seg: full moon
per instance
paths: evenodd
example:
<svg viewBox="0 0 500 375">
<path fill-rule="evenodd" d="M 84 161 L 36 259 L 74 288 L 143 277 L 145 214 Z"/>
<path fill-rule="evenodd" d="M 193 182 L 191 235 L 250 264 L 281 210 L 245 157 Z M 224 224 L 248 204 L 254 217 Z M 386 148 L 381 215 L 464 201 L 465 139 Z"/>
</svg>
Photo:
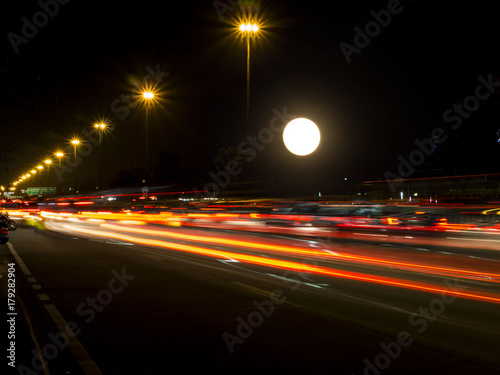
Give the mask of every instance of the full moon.
<svg viewBox="0 0 500 375">
<path fill-rule="evenodd" d="M 286 147 L 290 152 L 296 155 L 302 156 L 310 154 L 316 150 L 320 142 L 320 131 L 314 122 L 305 118 L 297 118 L 288 123 L 283 132 L 283 140 Z"/>
</svg>

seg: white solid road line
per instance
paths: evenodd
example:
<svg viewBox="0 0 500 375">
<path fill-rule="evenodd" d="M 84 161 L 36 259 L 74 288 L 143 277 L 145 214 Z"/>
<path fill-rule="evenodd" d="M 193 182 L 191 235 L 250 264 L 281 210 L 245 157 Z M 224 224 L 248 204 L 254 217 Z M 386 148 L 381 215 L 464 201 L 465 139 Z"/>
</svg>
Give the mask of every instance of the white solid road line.
<svg viewBox="0 0 500 375">
<path fill-rule="evenodd" d="M 17 262 L 25 276 L 29 276 L 33 275 L 31 273 L 23 261 L 15 250 L 13 246 L 10 242 L 7 242 L 6 244 L 14 258 L 15 258 Z"/>
<path fill-rule="evenodd" d="M 99 369 L 96 364 L 85 349 L 75 334 L 69 336 L 68 342 L 68 346 L 70 350 L 77 360 L 80 367 L 85 375 L 103 375 Z M 54 304 L 45 304 L 44 307 L 59 331 L 63 333 L 68 331 L 68 324 L 57 309 Z"/>
<path fill-rule="evenodd" d="M 68 338 L 68 346 L 71 352 L 76 359 L 84 375 L 102 375 L 102 373 L 76 336 L 73 335 Z M 59 332 L 64 333 L 69 329 L 68 324 L 57 309 L 54 304 L 44 304 L 44 307 L 51 319 L 59 331 Z M 36 280 L 31 273 L 11 243 L 7 243 L 9 250 L 29 282 L 36 282 Z M 42 351 L 36 338 L 30 321 L 23 306 L 24 314 L 30 329 L 30 334 L 34 342 L 40 358 L 43 358 Z M 45 294 L 37 294 L 40 301 L 50 301 L 49 297 Z M 47 375 L 51 375 L 46 367 L 44 367 L 44 373 Z M 41 286 L 37 284 L 37 287 L 41 289 Z M 34 287 L 30 283 L 30 287 Z"/>
<path fill-rule="evenodd" d="M 23 314 L 29 329 L 30 336 L 32 340 L 35 345 L 35 349 L 39 357 L 39 358 L 43 358 L 42 350 L 33 329 L 33 326 L 29 318 L 22 300 L 18 294 L 16 294 L 16 297 L 20 303 L 23 310 Z M 12 244 L 8 242 L 6 245 L 19 266 L 24 274 L 27 278 L 30 283 L 32 279 L 35 280 L 31 275 L 31 273 L 18 254 L 15 250 Z M 46 365 L 43 368 L 43 373 L 46 375 L 51 375 Z"/>
</svg>

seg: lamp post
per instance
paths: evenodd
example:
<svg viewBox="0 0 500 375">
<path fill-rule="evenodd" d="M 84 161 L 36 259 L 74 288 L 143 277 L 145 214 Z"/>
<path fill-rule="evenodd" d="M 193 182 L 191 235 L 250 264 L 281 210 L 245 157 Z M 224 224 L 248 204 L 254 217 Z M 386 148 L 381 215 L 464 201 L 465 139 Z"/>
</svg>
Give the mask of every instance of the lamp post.
<svg viewBox="0 0 500 375">
<path fill-rule="evenodd" d="M 30 172 L 31 176 L 33 177 L 32 180 L 33 185 L 35 185 L 35 179 L 37 171 L 36 169 L 32 169 Z"/>
<path fill-rule="evenodd" d="M 77 177 L 77 157 L 76 152 L 77 148 L 80 143 L 81 142 L 77 139 L 74 139 L 70 141 L 73 146 L 74 150 L 74 158 L 75 176 L 75 185 L 74 189 L 76 193 L 78 192 L 77 185 L 78 182 Z"/>
<path fill-rule="evenodd" d="M 247 50 L 247 64 L 246 97 L 246 135 L 249 135 L 249 121 L 250 99 L 250 41 L 251 36 L 255 35 L 259 30 L 259 26 L 255 23 L 244 23 L 239 26 L 239 31 L 243 34 L 246 40 Z"/>
<path fill-rule="evenodd" d="M 39 182 L 40 187 L 42 183 L 41 179 L 42 177 L 42 172 L 41 174 L 43 167 L 42 165 L 39 165 L 35 168 L 37 168 L 39 173 L 40 173 Z"/>
<path fill-rule="evenodd" d="M 102 189 L 102 137 L 103 133 L 107 127 L 105 123 L 97 123 L 99 124 L 94 124 L 94 128 L 96 128 L 99 134 L 99 172 L 98 189 Z"/>
<path fill-rule="evenodd" d="M 26 191 L 29 187 L 29 180 L 32 175 L 28 173 L 28 174 L 25 175 L 26 179 Z M 34 175 L 33 176 L 34 178 Z"/>
<path fill-rule="evenodd" d="M 144 91 L 142 95 L 145 102 L 145 110 L 146 116 L 145 120 L 146 132 L 146 158 L 145 156 L 146 161 L 145 165 L 147 171 L 148 165 L 149 156 L 148 145 L 148 138 L 149 140 L 148 133 L 148 123 L 149 107 L 153 101 L 153 100 L 155 96 L 153 92 L 151 91 Z"/>
<path fill-rule="evenodd" d="M 52 162 L 52 160 L 51 159 L 47 159 L 45 160 L 44 161 L 44 162 L 47 166 L 47 187 L 51 186 L 50 185 L 50 166 Z"/>
<path fill-rule="evenodd" d="M 24 181 L 25 183 L 26 178 L 26 176 L 21 176 L 20 181 L 22 187 L 23 183 Z M 27 185 L 25 184 L 26 189 L 27 187 Z"/>
<path fill-rule="evenodd" d="M 61 160 L 64 155 L 64 153 L 60 151 L 58 151 L 54 153 L 54 155 L 58 160 L 58 166 L 60 170 L 61 168 Z M 62 191 L 61 186 L 61 181 L 60 176 L 58 176 L 59 182 L 59 193 L 63 192 Z"/>
</svg>

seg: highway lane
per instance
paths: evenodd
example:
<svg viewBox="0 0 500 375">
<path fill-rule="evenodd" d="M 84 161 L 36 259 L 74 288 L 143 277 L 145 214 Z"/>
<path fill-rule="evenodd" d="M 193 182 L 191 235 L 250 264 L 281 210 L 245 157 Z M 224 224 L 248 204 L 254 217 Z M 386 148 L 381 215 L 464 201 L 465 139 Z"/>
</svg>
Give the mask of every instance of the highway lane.
<svg viewBox="0 0 500 375">
<path fill-rule="evenodd" d="M 67 321 L 75 321 L 80 331 L 77 337 L 104 374 L 158 374 L 177 369 L 203 369 L 207 372 L 226 373 L 248 373 L 255 371 L 270 373 L 330 372 L 342 374 L 376 373 L 375 363 L 385 368 L 383 373 L 463 373 L 494 374 L 499 367 L 495 346 L 499 341 L 498 304 L 460 298 L 443 300 L 438 294 L 409 290 L 309 273 L 298 273 L 287 270 L 182 252 L 106 238 L 20 228 L 11 235 L 12 243 L 41 286 L 43 291 Z M 89 306 L 87 298 L 106 296 L 116 272 L 130 278 L 103 308 Z M 407 332 L 412 343 L 395 356 L 398 347 L 392 344 L 402 332 Z M 451 277 L 441 277 L 437 283 L 454 286 L 464 284 Z M 257 306 L 268 306 L 268 316 L 260 323 Z M 396 350 L 387 364 L 382 343 Z M 240 325 L 253 318 L 254 326 L 245 331 Z M 421 308 L 436 313 L 425 318 Z M 116 291 L 120 285 L 115 282 L 110 287 Z M 231 246 L 217 246 L 222 249 L 235 250 Z M 304 241 L 293 240 L 303 245 Z"/>
<path fill-rule="evenodd" d="M 207 231 L 179 228 L 174 230 L 163 225 L 150 226 L 138 225 L 126 225 L 110 222 L 99 223 L 79 221 L 77 225 L 46 221 L 47 228 L 65 233 L 118 240 L 125 239 L 133 243 L 152 245 L 168 249 L 239 261 L 247 263 L 268 265 L 279 268 L 294 269 L 385 284 L 396 283 L 400 286 L 417 289 L 419 285 L 400 285 L 401 271 L 407 271 L 406 280 L 422 281 L 422 279 L 439 275 L 451 276 L 469 280 L 466 288 L 471 288 L 490 289 L 494 292 L 498 291 L 496 284 L 500 282 L 500 274 L 498 270 L 499 261 L 495 258 L 498 252 L 481 257 L 475 252 L 472 257 L 437 249 L 422 255 L 423 248 L 416 248 L 417 252 L 411 247 L 398 244 L 387 250 L 388 243 L 383 243 L 384 246 L 360 246 L 359 242 L 348 246 L 336 243 L 329 238 L 325 240 L 308 238 L 304 240 L 265 236 L 254 234 L 231 232 L 211 234 Z M 352 272 L 345 272 L 349 268 L 362 269 L 366 273 Z M 398 270 L 398 275 L 389 279 L 380 276 L 388 276 Z M 219 250 L 221 245 L 230 247 L 230 251 Z M 494 296 L 493 301 L 500 302 L 499 296 Z M 315 264 L 304 265 L 306 261 Z M 196 245 L 186 245 L 187 241 Z"/>
</svg>

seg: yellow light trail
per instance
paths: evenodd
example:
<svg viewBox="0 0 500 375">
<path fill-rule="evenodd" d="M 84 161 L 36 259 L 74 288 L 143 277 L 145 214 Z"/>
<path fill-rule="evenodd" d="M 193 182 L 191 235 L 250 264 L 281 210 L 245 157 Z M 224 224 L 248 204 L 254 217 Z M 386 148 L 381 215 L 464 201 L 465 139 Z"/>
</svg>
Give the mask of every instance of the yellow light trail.
<svg viewBox="0 0 500 375">
<path fill-rule="evenodd" d="M 412 284 L 408 282 L 396 279 L 377 276 L 368 276 L 359 273 L 346 271 L 340 272 L 328 268 L 289 261 L 231 252 L 205 248 L 194 246 L 149 239 L 134 237 L 118 233 L 80 228 L 69 225 L 63 225 L 64 228 L 77 232 L 126 241 L 141 244 L 166 248 L 202 255 L 214 257 L 220 257 L 232 259 L 247 263 L 259 265 L 319 274 L 344 278 L 354 280 L 398 287 L 434 293 L 440 293 L 460 297 L 496 303 L 500 303 L 500 298 L 486 294 L 476 294 L 450 290 L 437 287 L 428 284 L 420 283 Z"/>
<path fill-rule="evenodd" d="M 256 249 L 305 255 L 311 255 L 318 256 L 318 251 L 300 247 L 268 244 L 260 242 L 254 242 L 228 239 L 217 237 L 184 234 L 162 230 L 155 230 L 142 228 L 126 227 L 110 224 L 101 224 L 100 226 L 104 228 L 146 235 L 162 236 L 167 237 L 198 242 L 210 243 Z M 492 277 L 500 280 L 500 274 L 472 270 L 468 270 L 446 267 L 431 266 L 414 263 L 391 261 L 386 259 L 335 253 L 337 254 L 322 252 L 321 256 L 327 258 L 342 258 L 350 260 L 361 261 L 397 266 L 415 268 L 430 271 L 436 271 L 459 274 L 470 275 L 469 278 L 476 279 L 478 275 Z"/>
</svg>

